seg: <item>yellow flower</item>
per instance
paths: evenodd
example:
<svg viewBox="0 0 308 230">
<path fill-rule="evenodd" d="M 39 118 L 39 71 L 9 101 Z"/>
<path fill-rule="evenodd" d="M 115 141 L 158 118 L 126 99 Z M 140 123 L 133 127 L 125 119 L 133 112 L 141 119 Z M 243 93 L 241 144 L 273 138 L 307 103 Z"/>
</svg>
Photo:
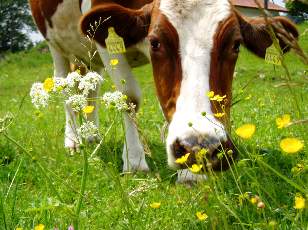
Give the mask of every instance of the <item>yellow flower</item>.
<svg viewBox="0 0 308 230">
<path fill-rule="evenodd" d="M 207 219 L 208 217 L 209 216 L 205 213 L 201 212 L 198 211 L 196 214 L 197 218 L 201 221 L 203 221 Z"/>
<path fill-rule="evenodd" d="M 280 129 L 286 127 L 290 124 L 290 121 L 291 119 L 289 114 L 286 114 L 281 117 L 276 118 L 276 123 L 278 128 Z"/>
<path fill-rule="evenodd" d="M 34 230 L 44 230 L 45 226 L 42 224 L 38 224 L 40 225 L 35 226 Z"/>
<path fill-rule="evenodd" d="M 91 114 L 94 110 L 95 107 L 93 106 L 86 106 L 83 110 L 84 113 L 87 114 Z"/>
<path fill-rule="evenodd" d="M 255 132 L 256 128 L 254 124 L 246 124 L 240 127 L 235 131 L 238 136 L 244 139 L 250 139 Z"/>
<path fill-rule="evenodd" d="M 298 193 L 295 197 L 295 203 L 294 208 L 297 209 L 304 209 L 305 207 L 305 198 L 304 198 L 299 194 Z"/>
<path fill-rule="evenodd" d="M 111 59 L 110 61 L 110 65 L 114 67 L 114 66 L 118 65 L 119 61 L 118 59 Z"/>
<path fill-rule="evenodd" d="M 189 168 L 190 171 L 194 173 L 198 173 L 201 169 L 203 166 L 201 165 L 193 164 L 191 168 Z"/>
<path fill-rule="evenodd" d="M 213 98 L 215 94 L 214 93 L 213 91 L 209 91 L 207 94 L 207 95 L 209 98 Z"/>
<path fill-rule="evenodd" d="M 198 161 L 202 161 L 205 155 L 207 154 L 208 150 L 204 148 L 203 148 L 195 154 L 195 156 L 197 160 Z"/>
<path fill-rule="evenodd" d="M 250 201 L 252 204 L 256 204 L 258 201 L 259 200 L 255 197 L 252 197 L 250 200 Z"/>
<path fill-rule="evenodd" d="M 213 115 L 216 116 L 214 117 L 220 118 L 224 116 L 226 114 L 224 113 L 217 113 Z"/>
<path fill-rule="evenodd" d="M 14 230 L 23 230 L 23 228 L 19 227 L 18 227 Z"/>
<path fill-rule="evenodd" d="M 154 202 L 151 204 L 150 205 L 151 208 L 156 209 L 160 208 L 161 204 L 160 202 Z"/>
<path fill-rule="evenodd" d="M 284 152 L 288 153 L 293 154 L 299 151 L 304 147 L 304 143 L 300 140 L 296 138 L 284 138 L 280 143 L 280 147 Z"/>
<path fill-rule="evenodd" d="M 52 78 L 49 78 L 45 79 L 45 80 L 43 84 L 43 87 L 46 92 L 49 92 L 53 89 L 54 85 L 54 80 Z"/>
<path fill-rule="evenodd" d="M 226 98 L 226 95 L 223 96 L 217 95 L 214 97 L 215 100 L 219 102 L 224 101 L 222 100 Z"/>
<path fill-rule="evenodd" d="M 175 162 L 179 164 L 184 164 L 187 160 L 190 154 L 191 153 L 188 153 L 183 156 L 177 159 L 176 160 Z"/>
</svg>

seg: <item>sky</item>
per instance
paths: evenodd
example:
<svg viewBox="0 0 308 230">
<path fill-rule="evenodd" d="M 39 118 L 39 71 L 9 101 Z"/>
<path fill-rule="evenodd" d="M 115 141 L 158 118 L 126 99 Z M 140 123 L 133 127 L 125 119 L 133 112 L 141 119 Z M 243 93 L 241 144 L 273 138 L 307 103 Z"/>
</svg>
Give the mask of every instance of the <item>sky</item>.
<svg viewBox="0 0 308 230">
<path fill-rule="evenodd" d="M 33 32 L 29 35 L 31 39 L 34 42 L 38 42 L 42 40 L 43 40 L 43 38 L 41 34 L 37 32 Z M 274 3 L 278 5 L 285 6 L 284 2 L 282 1 L 284 0 L 269 0 L 269 1 Z"/>
</svg>

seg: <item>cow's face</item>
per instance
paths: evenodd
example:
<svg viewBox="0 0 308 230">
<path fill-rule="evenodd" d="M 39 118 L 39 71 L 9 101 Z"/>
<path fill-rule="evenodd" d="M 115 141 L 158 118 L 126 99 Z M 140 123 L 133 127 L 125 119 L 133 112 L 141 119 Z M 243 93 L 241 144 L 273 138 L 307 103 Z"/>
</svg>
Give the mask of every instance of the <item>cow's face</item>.
<svg viewBox="0 0 308 230">
<path fill-rule="evenodd" d="M 170 166 L 177 166 L 175 160 L 189 152 L 188 165 L 196 163 L 195 154 L 203 148 L 207 150 L 207 162 L 211 164 L 214 170 L 228 167 L 227 159 L 218 159 L 218 153 L 223 150 L 227 152 L 232 149 L 232 145 L 227 134 L 228 124 L 230 114 L 232 79 L 235 65 L 238 55 L 241 42 L 249 49 L 263 58 L 266 48 L 270 46 L 272 42 L 267 32 L 264 20 L 249 21 L 241 17 L 233 8 L 228 0 L 189 0 L 185 1 L 179 0 L 157 0 L 139 10 L 131 10 L 115 4 L 104 4 L 95 8 L 83 18 L 81 25 L 84 32 L 89 28 L 89 24 L 99 17 L 103 18 L 112 17 L 106 23 L 105 27 L 114 26 L 118 34 L 123 37 L 128 46 L 144 39 L 148 39 L 154 76 L 158 97 L 164 114 L 170 125 L 167 140 L 168 162 Z M 298 36 L 296 29 L 287 19 L 278 18 L 271 23 L 279 22 L 296 37 Z M 103 44 L 106 37 L 106 28 L 97 33 L 95 38 L 99 43 Z M 211 100 L 206 94 L 211 91 L 223 98 L 222 101 Z M 221 118 L 216 117 L 217 113 L 224 114 Z M 284 49 L 285 44 L 280 40 L 280 44 Z"/>
</svg>

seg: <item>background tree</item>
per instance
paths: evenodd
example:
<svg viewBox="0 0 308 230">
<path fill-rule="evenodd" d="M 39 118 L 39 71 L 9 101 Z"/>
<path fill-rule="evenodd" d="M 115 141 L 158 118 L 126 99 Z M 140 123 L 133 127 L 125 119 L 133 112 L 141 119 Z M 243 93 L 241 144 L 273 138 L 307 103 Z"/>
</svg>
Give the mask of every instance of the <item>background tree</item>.
<svg viewBox="0 0 308 230">
<path fill-rule="evenodd" d="M 295 16 L 303 16 L 304 14 L 308 14 L 308 1 L 306 0 L 288 0 L 286 3 L 286 7 L 289 11 L 290 15 Z"/>
<path fill-rule="evenodd" d="M 15 52 L 27 48 L 33 44 L 29 38 L 26 33 L 34 30 L 34 24 L 30 12 L 29 7 L 28 0 L 0 0 L 0 55 L 7 51 Z"/>
</svg>

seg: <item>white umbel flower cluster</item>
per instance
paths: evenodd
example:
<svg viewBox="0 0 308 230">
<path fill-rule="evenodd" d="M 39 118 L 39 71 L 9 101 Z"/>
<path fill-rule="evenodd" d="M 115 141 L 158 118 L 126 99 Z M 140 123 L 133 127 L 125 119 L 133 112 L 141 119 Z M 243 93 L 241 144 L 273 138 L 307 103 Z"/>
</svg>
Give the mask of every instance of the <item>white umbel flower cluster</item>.
<svg viewBox="0 0 308 230">
<path fill-rule="evenodd" d="M 119 91 L 114 91 L 116 92 L 107 92 L 104 94 L 102 99 L 105 105 L 109 108 L 114 108 L 119 111 L 129 110 L 129 107 L 127 103 L 127 96 L 123 94 L 123 93 Z"/>
<path fill-rule="evenodd" d="M 103 82 L 103 79 L 98 73 L 94 72 L 88 72 L 85 76 L 81 78 L 78 86 L 79 90 L 81 90 L 82 91 L 84 95 L 88 95 L 90 90 L 94 91 L 98 86 L 99 84 Z"/>
<path fill-rule="evenodd" d="M 37 109 L 47 107 L 49 98 L 49 94 L 45 91 L 42 83 L 34 83 L 31 88 L 30 93 L 30 95 L 32 103 Z"/>
<path fill-rule="evenodd" d="M 92 122 L 90 121 L 86 121 L 88 122 L 83 123 L 77 130 L 78 135 L 83 138 L 87 139 L 92 137 L 96 137 L 98 134 L 98 129 L 96 125 Z"/>
<path fill-rule="evenodd" d="M 67 101 L 66 99 L 66 104 L 70 105 L 73 111 L 75 112 L 79 112 L 83 110 L 87 105 L 87 100 L 85 96 L 83 95 L 73 95 L 69 97 Z"/>
<path fill-rule="evenodd" d="M 68 74 L 66 79 L 68 87 L 73 88 L 78 85 L 78 84 L 80 81 L 82 77 L 79 73 L 75 71 L 76 72 L 72 72 Z"/>
<path fill-rule="evenodd" d="M 54 84 L 53 91 L 56 92 L 63 91 L 61 90 L 65 89 L 68 84 L 67 85 L 67 80 L 64 78 L 59 77 L 55 77 L 53 78 Z"/>
</svg>

